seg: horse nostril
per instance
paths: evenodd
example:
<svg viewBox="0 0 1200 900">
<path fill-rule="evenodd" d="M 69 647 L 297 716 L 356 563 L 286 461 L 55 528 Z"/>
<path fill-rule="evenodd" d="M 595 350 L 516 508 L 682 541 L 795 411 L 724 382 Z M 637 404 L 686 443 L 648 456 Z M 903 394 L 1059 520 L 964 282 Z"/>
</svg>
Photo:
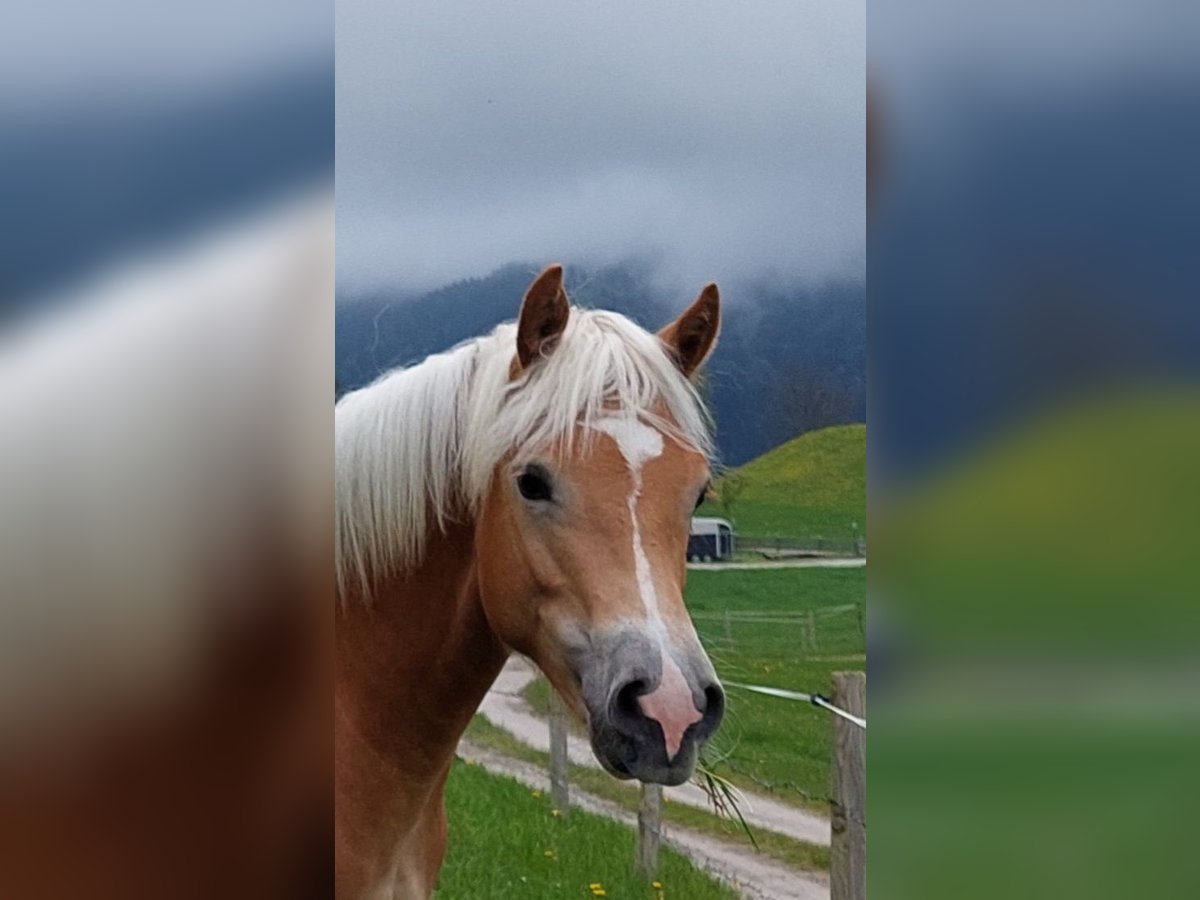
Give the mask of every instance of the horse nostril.
<svg viewBox="0 0 1200 900">
<path fill-rule="evenodd" d="M 635 745 L 644 748 L 656 746 L 661 742 L 669 762 L 676 757 L 687 739 L 703 744 L 719 725 L 724 712 L 725 698 L 721 685 L 714 679 L 705 683 L 698 694 L 681 673 L 675 684 L 668 678 L 655 683 L 645 678 L 634 678 L 622 684 L 610 694 L 608 709 L 609 724 Z"/>
<path fill-rule="evenodd" d="M 704 689 L 705 706 L 703 710 L 703 722 L 709 734 L 717 727 L 723 717 L 725 698 L 723 689 L 719 684 L 714 682 Z"/>
<path fill-rule="evenodd" d="M 635 679 L 622 686 L 614 696 L 613 705 L 616 718 L 628 722 L 633 722 L 642 718 L 642 713 L 639 702 L 639 698 L 645 691 L 647 686 L 645 681 L 641 679 Z"/>
</svg>

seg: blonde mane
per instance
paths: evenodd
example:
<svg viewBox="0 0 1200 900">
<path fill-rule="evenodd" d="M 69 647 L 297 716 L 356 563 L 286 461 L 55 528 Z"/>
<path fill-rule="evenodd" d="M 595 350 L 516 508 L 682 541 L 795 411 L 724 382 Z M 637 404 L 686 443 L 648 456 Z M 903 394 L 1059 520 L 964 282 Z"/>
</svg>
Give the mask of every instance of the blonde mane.
<svg viewBox="0 0 1200 900">
<path fill-rule="evenodd" d="M 518 330 L 513 322 L 500 325 L 491 334 L 467 342 L 409 368 L 392 370 L 369 386 L 344 396 L 335 408 L 335 468 L 338 593 L 344 597 L 351 588 L 368 593 L 374 580 L 412 568 L 422 560 L 432 524 L 442 530 L 455 516 L 472 515 L 487 492 L 495 465 L 510 452 L 519 458 L 556 442 L 564 451 L 571 450 L 578 425 L 589 435 L 592 423 L 615 410 L 638 417 L 706 454 L 711 453 L 710 420 L 697 394 L 656 337 L 618 313 L 571 308 L 567 327 L 552 352 L 514 379 L 510 377 Z"/>
</svg>

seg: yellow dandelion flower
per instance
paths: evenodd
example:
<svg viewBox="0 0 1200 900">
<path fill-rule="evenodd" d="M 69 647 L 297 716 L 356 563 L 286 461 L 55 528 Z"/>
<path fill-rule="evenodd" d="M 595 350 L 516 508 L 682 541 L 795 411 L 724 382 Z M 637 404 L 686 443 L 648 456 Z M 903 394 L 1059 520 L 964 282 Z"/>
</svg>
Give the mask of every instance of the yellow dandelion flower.
<svg viewBox="0 0 1200 900">
<path fill-rule="evenodd" d="M 602 888 L 597 889 L 592 891 L 594 896 L 601 897 L 606 896 L 606 891 Z"/>
<path fill-rule="evenodd" d="M 529 792 L 531 796 L 536 798 L 540 798 L 541 796 L 541 792 L 537 790 L 533 790 Z"/>
<path fill-rule="evenodd" d="M 554 817 L 560 817 L 562 814 L 560 810 L 556 808 L 551 810 L 551 815 Z"/>
<path fill-rule="evenodd" d="M 589 890 L 594 891 L 603 889 L 602 883 L 588 883 Z"/>
<path fill-rule="evenodd" d="M 544 850 L 544 856 L 549 859 L 553 859 L 555 856 L 555 851 L 551 849 Z"/>
<path fill-rule="evenodd" d="M 660 881 L 654 880 L 651 884 L 653 888 L 657 890 L 662 889 L 663 885 Z"/>
</svg>

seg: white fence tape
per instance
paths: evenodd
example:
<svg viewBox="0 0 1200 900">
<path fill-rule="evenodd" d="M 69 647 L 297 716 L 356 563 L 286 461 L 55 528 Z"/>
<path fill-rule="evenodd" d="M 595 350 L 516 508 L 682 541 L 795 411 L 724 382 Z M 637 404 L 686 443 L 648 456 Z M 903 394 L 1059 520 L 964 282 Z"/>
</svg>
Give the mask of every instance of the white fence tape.
<svg viewBox="0 0 1200 900">
<path fill-rule="evenodd" d="M 755 685 L 726 681 L 722 681 L 723 686 L 737 688 L 779 698 L 807 702 L 826 709 L 835 714 L 857 725 L 865 730 L 867 726 L 865 718 L 860 717 L 839 708 L 822 695 L 805 693 L 767 686 Z"/>
</svg>

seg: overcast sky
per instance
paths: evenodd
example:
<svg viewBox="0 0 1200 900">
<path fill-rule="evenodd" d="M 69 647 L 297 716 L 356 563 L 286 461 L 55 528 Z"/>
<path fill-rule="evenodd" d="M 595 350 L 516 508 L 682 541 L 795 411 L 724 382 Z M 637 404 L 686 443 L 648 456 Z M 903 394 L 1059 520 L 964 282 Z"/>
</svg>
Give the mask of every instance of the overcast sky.
<svg viewBox="0 0 1200 900">
<path fill-rule="evenodd" d="M 392 0 L 337 0 L 337 124 L 338 280 L 343 294 L 373 287 L 424 288 L 487 272 L 511 260 L 594 264 L 634 257 L 656 260 L 663 279 L 691 284 L 772 274 L 809 282 L 864 278 L 864 1 L 856 0 L 780 0 L 740 4 L 702 0 L 627 0 L 494 3 L 460 0 L 413 4 Z"/>
<path fill-rule="evenodd" d="M 160 0 L 40 0 L 36 3 L 8 4 L 0 34 L 0 103 L 8 113 L 15 109 L 53 114 L 59 104 L 77 104 L 81 97 L 88 101 L 82 107 L 126 108 L 165 96 L 184 109 L 194 98 L 267 77 L 281 77 L 330 64 L 331 30 L 328 0 L 195 0 L 163 4 Z"/>
</svg>

